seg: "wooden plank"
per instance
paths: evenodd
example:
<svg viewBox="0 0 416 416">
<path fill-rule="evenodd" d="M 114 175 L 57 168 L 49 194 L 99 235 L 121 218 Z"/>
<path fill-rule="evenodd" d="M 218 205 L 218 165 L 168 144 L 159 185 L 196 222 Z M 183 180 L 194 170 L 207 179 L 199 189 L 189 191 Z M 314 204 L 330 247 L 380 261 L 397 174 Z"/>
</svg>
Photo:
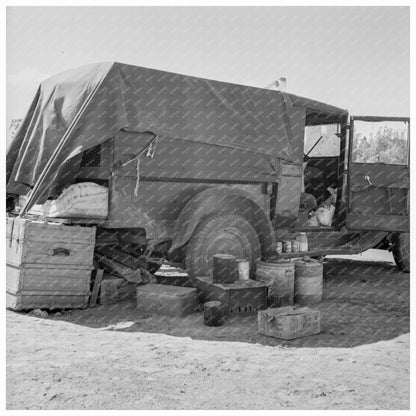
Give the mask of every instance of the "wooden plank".
<svg viewBox="0 0 416 416">
<path fill-rule="evenodd" d="M 16 267 L 24 269 L 57 269 L 55 270 L 63 269 L 67 269 L 74 268 L 74 270 L 82 270 L 86 271 L 91 270 L 95 267 L 90 266 L 86 267 L 83 266 L 59 264 L 35 263 L 25 263 L 18 265 L 15 264 L 7 259 L 6 260 L 6 264 L 9 266 Z"/>
<path fill-rule="evenodd" d="M 21 291 L 38 291 L 46 294 L 52 291 L 64 294 L 68 292 L 79 292 L 89 294 L 91 271 L 86 269 L 66 268 L 18 268 L 13 266 L 7 265 L 6 270 L 6 288 L 11 293 L 17 293 Z"/>
<path fill-rule="evenodd" d="M 131 255 L 116 248 L 109 246 L 105 246 L 96 248 L 96 252 L 120 263 L 132 269 L 136 269 L 140 266 L 141 262 L 139 259 Z"/>
<path fill-rule="evenodd" d="M 139 268 L 135 270 L 125 266 L 118 262 L 101 255 L 96 252 L 95 255 L 99 260 L 105 267 L 107 269 L 113 272 L 122 277 L 129 282 L 134 283 L 142 283 L 143 281 L 141 277 L 141 272 Z"/>
<path fill-rule="evenodd" d="M 70 291 L 64 292 L 60 290 L 54 291 L 53 290 L 49 291 L 29 290 L 31 291 L 20 291 L 15 295 L 20 296 L 40 296 L 45 297 L 45 298 L 54 296 L 56 297 L 60 297 L 64 298 L 68 296 L 78 296 L 87 297 L 87 301 L 88 300 L 90 292 L 85 290 L 81 291 Z M 14 293 L 8 291 L 7 293 L 13 294 Z"/>
<path fill-rule="evenodd" d="M 44 294 L 40 292 L 22 292 L 18 294 L 14 294 L 7 292 L 6 295 L 6 307 L 16 310 L 26 310 L 38 308 L 52 309 L 79 308 L 85 308 L 88 304 L 88 300 L 89 296 L 84 294 L 69 294 L 65 295 L 52 293 Z"/>
<path fill-rule="evenodd" d="M 97 302 L 99 290 L 101 285 L 103 275 L 104 271 L 103 269 L 97 269 L 95 275 L 94 283 L 92 293 L 89 302 L 89 307 L 95 306 Z"/>
<path fill-rule="evenodd" d="M 74 226 L 64 225 L 57 227 L 55 223 L 53 226 L 37 227 L 27 227 L 25 234 L 25 239 L 32 241 L 47 242 L 57 242 L 68 241 L 72 243 L 83 244 L 93 244 L 95 241 L 95 227 L 83 227 L 75 225 Z"/>
</svg>

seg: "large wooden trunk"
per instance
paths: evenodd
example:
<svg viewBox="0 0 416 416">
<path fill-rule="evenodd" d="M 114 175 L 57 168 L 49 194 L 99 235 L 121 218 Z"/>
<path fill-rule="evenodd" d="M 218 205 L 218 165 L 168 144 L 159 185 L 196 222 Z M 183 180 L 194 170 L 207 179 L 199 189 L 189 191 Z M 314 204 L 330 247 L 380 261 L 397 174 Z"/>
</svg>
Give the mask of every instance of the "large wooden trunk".
<svg viewBox="0 0 416 416">
<path fill-rule="evenodd" d="M 60 308 L 81 308 L 87 306 L 90 292 L 90 279 L 92 267 L 95 241 L 95 227 L 71 226 L 53 222 L 32 221 L 27 219 L 13 218 L 7 218 L 6 233 L 6 249 L 7 271 L 6 276 L 7 306 L 16 310 L 39 308 L 53 309 Z"/>
</svg>

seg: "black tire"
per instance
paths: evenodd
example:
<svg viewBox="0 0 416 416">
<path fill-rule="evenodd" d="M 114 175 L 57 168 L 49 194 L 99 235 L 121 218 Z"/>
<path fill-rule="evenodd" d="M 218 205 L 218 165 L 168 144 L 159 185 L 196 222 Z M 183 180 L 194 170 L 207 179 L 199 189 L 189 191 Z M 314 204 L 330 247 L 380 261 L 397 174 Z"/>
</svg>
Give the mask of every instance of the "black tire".
<svg viewBox="0 0 416 416">
<path fill-rule="evenodd" d="M 239 258 L 247 258 L 250 262 L 251 271 L 254 270 L 255 261 L 261 256 L 261 249 L 258 236 L 254 228 L 248 220 L 238 215 L 232 214 L 224 214 L 210 217 L 201 222 L 197 227 L 188 243 L 186 250 L 186 268 L 190 276 L 212 276 L 212 259 L 215 254 L 231 254 Z"/>
<path fill-rule="evenodd" d="M 401 271 L 409 273 L 410 271 L 410 233 L 397 233 L 392 236 L 392 252 L 397 266 Z"/>
</svg>

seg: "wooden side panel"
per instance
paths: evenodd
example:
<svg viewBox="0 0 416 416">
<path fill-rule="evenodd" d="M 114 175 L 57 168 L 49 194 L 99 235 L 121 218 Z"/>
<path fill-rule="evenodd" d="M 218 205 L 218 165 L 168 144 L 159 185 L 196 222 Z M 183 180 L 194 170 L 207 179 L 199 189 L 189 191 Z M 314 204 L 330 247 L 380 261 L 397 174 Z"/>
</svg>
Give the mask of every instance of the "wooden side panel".
<svg viewBox="0 0 416 416">
<path fill-rule="evenodd" d="M 95 242 L 95 227 L 68 226 L 61 223 L 34 221 L 27 219 L 15 218 L 7 217 L 6 222 L 6 237 L 19 240 L 28 239 L 32 241 L 70 241 L 74 243 L 89 244 Z"/>
<path fill-rule="evenodd" d="M 40 242 L 24 240 L 21 242 L 13 240 L 12 245 L 6 248 L 7 263 L 14 266 L 34 264 L 48 264 L 58 266 L 70 266 L 89 269 L 92 267 L 92 263 L 94 248 L 94 244 L 80 244 L 64 242 Z"/>
<path fill-rule="evenodd" d="M 7 263 L 14 266 L 33 264 L 52 265 L 58 267 L 70 267 L 89 269 L 92 267 L 92 261 L 95 242 L 95 227 L 67 226 L 63 224 L 51 223 L 15 218 L 7 220 L 6 233 L 6 255 Z"/>
<path fill-rule="evenodd" d="M 21 280 L 21 276 L 24 272 L 22 269 L 13 267 L 8 265 L 6 267 L 6 291 L 12 293 L 16 293 L 19 291 L 20 287 Z"/>
<path fill-rule="evenodd" d="M 88 304 L 89 295 L 82 294 L 54 295 L 46 295 L 41 292 L 21 292 L 18 294 L 6 293 L 6 307 L 16 310 L 26 310 L 38 308 L 52 309 L 75 308 L 85 308 Z"/>
<path fill-rule="evenodd" d="M 24 256 L 24 244 L 21 242 L 25 241 L 18 238 L 12 238 L 9 236 L 7 236 L 6 247 L 6 260 L 8 264 L 15 265 L 17 266 L 21 264 Z"/>
<path fill-rule="evenodd" d="M 387 215 L 365 214 L 348 214 L 346 222 L 347 228 L 350 230 L 371 230 L 394 231 L 402 231 L 409 232 L 410 228 L 410 223 L 409 216 L 397 215 Z"/>
<path fill-rule="evenodd" d="M 54 293 L 62 294 L 69 293 L 78 293 L 85 294 L 89 294 L 91 270 L 79 269 L 71 268 L 67 269 L 35 268 L 19 268 L 7 265 L 6 276 L 6 290 L 10 293 L 15 294 L 22 291 L 41 291 L 44 295 Z"/>
<path fill-rule="evenodd" d="M 32 241 L 59 241 L 57 242 L 65 241 L 69 241 L 73 243 L 86 244 L 94 243 L 95 239 L 95 227 L 69 226 L 59 223 L 29 221 L 26 227 L 25 236 L 26 238 Z"/>
<path fill-rule="evenodd" d="M 7 242 L 10 244 L 12 238 L 18 239 L 21 240 L 24 238 L 25 229 L 25 225 L 26 221 L 11 217 L 6 217 L 6 237 L 9 241 Z"/>
</svg>

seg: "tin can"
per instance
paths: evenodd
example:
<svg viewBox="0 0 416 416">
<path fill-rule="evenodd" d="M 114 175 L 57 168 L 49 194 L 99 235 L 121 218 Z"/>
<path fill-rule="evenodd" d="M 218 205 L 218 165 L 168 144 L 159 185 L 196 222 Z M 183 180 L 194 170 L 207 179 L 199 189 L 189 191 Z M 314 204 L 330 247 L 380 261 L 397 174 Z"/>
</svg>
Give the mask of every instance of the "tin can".
<svg viewBox="0 0 416 416">
<path fill-rule="evenodd" d="M 249 261 L 245 259 L 237 259 L 236 261 L 238 266 L 238 270 L 239 280 L 249 280 L 250 274 L 250 270 Z"/>
<path fill-rule="evenodd" d="M 283 241 L 283 253 L 291 253 L 292 251 L 292 242 L 290 241 Z"/>
<path fill-rule="evenodd" d="M 298 252 L 300 251 L 299 246 L 299 242 L 295 240 L 294 240 L 290 243 L 292 243 L 292 252 Z"/>
<path fill-rule="evenodd" d="M 307 236 L 305 232 L 301 232 L 296 238 L 297 241 L 299 245 L 299 251 L 302 252 L 307 252 L 308 250 L 308 241 Z"/>
<path fill-rule="evenodd" d="M 277 254 L 281 254 L 283 251 L 283 246 L 282 241 L 281 243 L 280 241 L 276 243 L 276 250 Z"/>
</svg>

